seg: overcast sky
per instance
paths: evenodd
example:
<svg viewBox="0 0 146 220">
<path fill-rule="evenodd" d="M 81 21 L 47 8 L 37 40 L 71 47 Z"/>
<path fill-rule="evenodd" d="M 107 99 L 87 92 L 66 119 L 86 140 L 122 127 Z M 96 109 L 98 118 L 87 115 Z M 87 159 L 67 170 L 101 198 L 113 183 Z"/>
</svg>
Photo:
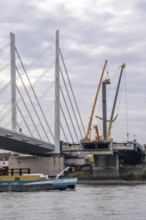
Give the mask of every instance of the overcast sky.
<svg viewBox="0 0 146 220">
<path fill-rule="evenodd" d="M 119 67 L 122 63 L 126 63 L 122 83 L 122 94 L 120 94 L 120 101 L 116 110 L 115 115 L 118 113 L 118 117 L 114 124 L 112 131 L 112 136 L 114 140 L 127 140 L 127 131 L 131 141 L 135 137 L 141 143 L 146 143 L 146 97 L 145 99 L 146 88 L 145 84 L 146 80 L 146 29 L 146 0 L 125 0 L 121 1 L 111 0 L 58 0 L 31 0 L 27 1 L 13 0 L 4 1 L 0 0 L 0 7 L 1 11 L 0 16 L 0 25 L 1 29 L 0 38 L 0 49 L 9 42 L 9 32 L 15 33 L 16 37 L 16 45 L 22 57 L 25 64 L 29 63 L 54 41 L 55 30 L 60 30 L 60 46 L 72 83 L 74 91 L 85 126 L 87 128 L 89 118 L 93 103 L 94 98 L 102 69 L 105 59 L 109 60 L 105 75 L 111 79 L 111 85 L 108 85 L 107 92 L 107 104 L 108 118 L 110 117 L 111 109 L 116 88 L 117 80 L 119 76 L 120 69 Z M 100 94 L 95 114 L 101 116 L 101 96 Z M 102 131 L 102 122 L 97 122 L 94 116 L 93 124 L 98 123 Z M 1 86 L 5 79 L 4 75 L 2 75 Z M 43 83 L 41 85 L 40 92 L 43 87 Z"/>
</svg>

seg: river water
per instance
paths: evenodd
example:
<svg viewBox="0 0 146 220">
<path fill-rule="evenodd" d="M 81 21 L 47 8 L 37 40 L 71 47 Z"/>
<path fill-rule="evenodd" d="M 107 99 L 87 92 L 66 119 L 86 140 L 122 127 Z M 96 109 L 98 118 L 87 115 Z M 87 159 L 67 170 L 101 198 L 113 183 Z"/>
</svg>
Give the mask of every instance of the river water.
<svg viewBox="0 0 146 220">
<path fill-rule="evenodd" d="M 74 191 L 55 191 L 41 192 L 13 193 L 15 192 L 0 193 L 0 220 L 96 220 L 146 220 L 146 185 L 124 186 L 101 186 L 81 185 L 77 185 L 76 190 Z"/>
</svg>

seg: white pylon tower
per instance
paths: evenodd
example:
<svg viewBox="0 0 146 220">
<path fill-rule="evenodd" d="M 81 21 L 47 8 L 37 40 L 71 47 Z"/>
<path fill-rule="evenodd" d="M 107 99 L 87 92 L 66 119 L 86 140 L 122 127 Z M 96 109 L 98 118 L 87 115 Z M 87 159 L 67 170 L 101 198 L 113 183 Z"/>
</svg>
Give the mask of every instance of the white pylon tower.
<svg viewBox="0 0 146 220">
<path fill-rule="evenodd" d="M 12 33 L 10 33 L 10 52 L 11 68 L 11 97 L 12 113 L 12 131 L 16 131 L 17 124 L 16 117 L 17 117 L 16 114 L 16 76 L 15 61 L 15 35 Z"/>
<path fill-rule="evenodd" d="M 55 153 L 60 153 L 60 84 L 59 67 L 59 32 L 57 29 L 56 33 L 56 37 L 55 42 L 56 42 L 55 47 Z"/>
</svg>

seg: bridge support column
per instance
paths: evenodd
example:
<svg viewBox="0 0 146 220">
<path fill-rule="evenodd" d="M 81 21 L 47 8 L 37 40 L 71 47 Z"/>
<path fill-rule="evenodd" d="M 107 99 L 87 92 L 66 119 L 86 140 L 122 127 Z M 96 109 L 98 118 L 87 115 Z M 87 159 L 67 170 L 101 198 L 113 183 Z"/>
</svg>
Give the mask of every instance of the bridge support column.
<svg viewBox="0 0 146 220">
<path fill-rule="evenodd" d="M 110 80 L 108 79 L 107 79 L 103 81 L 102 84 L 102 97 L 103 109 L 102 107 L 103 113 L 103 140 L 106 141 L 107 139 L 107 118 L 106 103 L 106 85 L 110 84 Z"/>
<path fill-rule="evenodd" d="M 114 154 L 112 155 L 94 155 L 94 162 L 93 173 L 93 177 L 118 177 L 119 175 L 119 161 L 118 154 Z"/>
</svg>

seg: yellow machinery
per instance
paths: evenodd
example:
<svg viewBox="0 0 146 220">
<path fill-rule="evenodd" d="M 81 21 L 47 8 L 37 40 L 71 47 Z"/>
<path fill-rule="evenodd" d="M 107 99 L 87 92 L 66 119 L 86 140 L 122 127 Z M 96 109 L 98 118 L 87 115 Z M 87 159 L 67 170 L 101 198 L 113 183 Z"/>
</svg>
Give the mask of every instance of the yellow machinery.
<svg viewBox="0 0 146 220">
<path fill-rule="evenodd" d="M 97 100 L 99 93 L 103 77 L 105 71 L 106 65 L 108 61 L 106 59 L 105 61 L 101 75 L 97 90 L 93 105 L 91 113 L 89 120 L 88 126 L 85 138 L 84 137 L 84 141 L 89 141 L 91 140 L 90 133 L 92 122 L 95 109 Z M 100 140 L 101 138 L 99 135 L 98 129 L 97 125 L 93 128 L 95 128 L 96 134 L 96 140 Z"/>
<path fill-rule="evenodd" d="M 95 130 L 96 136 L 95 137 L 95 141 L 103 140 L 102 139 L 102 135 L 99 135 L 99 130 L 97 125 L 94 125 L 93 127 Z"/>
<path fill-rule="evenodd" d="M 113 120 L 107 120 L 107 121 L 109 124 L 107 135 L 107 140 L 110 140 L 111 129 L 112 127 L 112 123 L 117 119 L 118 115 L 118 113 Z M 103 118 L 98 116 L 94 116 L 98 119 L 103 120 Z M 102 140 L 102 135 L 101 138 Z M 96 127 L 95 129 L 97 129 Z"/>
<path fill-rule="evenodd" d="M 107 138 L 106 138 L 109 142 L 111 139 L 111 133 L 112 123 L 117 119 L 118 115 L 117 114 L 114 118 L 114 114 L 117 100 L 119 90 L 122 76 L 123 71 L 126 65 L 125 64 L 124 62 L 120 67 L 121 67 L 121 69 L 118 83 L 117 87 L 114 101 L 111 115 L 110 120 L 107 120 L 107 121 L 109 124 L 107 134 Z M 98 116 L 94 116 L 97 118 L 103 120 L 103 118 Z"/>
</svg>

